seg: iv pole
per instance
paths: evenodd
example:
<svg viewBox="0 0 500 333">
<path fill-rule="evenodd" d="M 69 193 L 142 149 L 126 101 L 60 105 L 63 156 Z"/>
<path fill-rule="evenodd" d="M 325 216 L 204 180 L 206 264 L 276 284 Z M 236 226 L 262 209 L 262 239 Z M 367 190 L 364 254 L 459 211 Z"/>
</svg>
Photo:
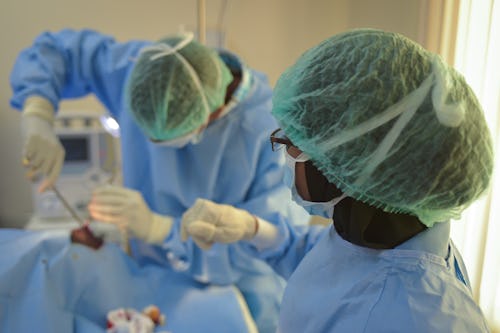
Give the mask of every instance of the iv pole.
<svg viewBox="0 0 500 333">
<path fill-rule="evenodd" d="M 205 0 L 199 0 L 197 1 L 198 7 L 198 39 L 201 44 L 206 44 L 206 11 Z"/>
</svg>

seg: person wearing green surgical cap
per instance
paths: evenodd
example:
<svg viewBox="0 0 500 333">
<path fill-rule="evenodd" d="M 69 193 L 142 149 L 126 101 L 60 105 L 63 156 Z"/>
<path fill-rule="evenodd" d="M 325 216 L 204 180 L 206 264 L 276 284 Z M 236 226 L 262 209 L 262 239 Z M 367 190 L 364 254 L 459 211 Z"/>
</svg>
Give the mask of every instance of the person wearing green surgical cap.
<svg viewBox="0 0 500 333">
<path fill-rule="evenodd" d="M 145 134 L 154 142 L 162 142 L 170 146 L 184 146 L 186 143 L 196 141 L 203 128 L 212 120 L 219 116 L 225 102 L 226 88 L 233 80 L 233 76 L 228 68 L 214 50 L 209 49 L 193 40 L 189 37 L 174 37 L 166 38 L 153 45 L 145 47 L 140 51 L 138 59 L 128 80 L 126 98 L 135 119 Z"/>
<path fill-rule="evenodd" d="M 61 170 L 64 159 L 64 149 L 52 128 L 55 115 L 61 100 L 94 94 L 118 122 L 122 153 L 123 186 L 107 185 L 94 189 L 88 208 L 92 220 L 114 224 L 131 235 L 132 255 L 139 263 L 161 265 L 178 272 L 180 280 L 190 277 L 201 283 L 234 284 L 242 294 L 260 332 L 275 332 L 279 306 L 285 281 L 266 264 L 245 252 L 240 244 L 218 245 L 209 250 L 211 244 L 188 239 L 180 224 L 183 213 L 199 201 L 215 202 L 228 207 L 238 207 L 239 214 L 230 216 L 245 221 L 261 219 L 272 224 L 307 221 L 308 214 L 300 207 L 286 200 L 290 192 L 282 182 L 284 158 L 268 150 L 268 136 L 277 125 L 270 112 L 272 92 L 265 75 L 249 68 L 235 55 L 228 51 L 210 48 L 197 42 L 192 34 L 172 35 L 155 42 L 138 40 L 119 42 L 110 36 L 88 29 L 78 31 L 67 29 L 57 32 L 46 32 L 37 37 L 32 46 L 21 52 L 11 74 L 12 106 L 23 111 L 24 160 L 33 173 L 42 173 L 40 191 L 50 190 Z M 256 229 L 235 228 L 227 241 L 241 237 L 252 238 Z M 224 309 L 225 304 L 219 304 L 209 310 Z M 223 216 L 223 210 L 217 210 L 218 216 Z M 200 327 L 197 331 L 211 331 Z M 222 332 L 216 326 L 213 331 Z"/>
<path fill-rule="evenodd" d="M 371 29 L 357 29 L 332 36 L 307 51 L 281 75 L 274 90 L 272 114 L 281 126 L 271 134 L 272 149 L 284 152 L 288 166 L 284 180 L 291 189 L 293 200 L 311 213 L 332 219 L 332 225 L 327 230 L 315 227 L 271 226 L 261 221 L 256 222 L 256 229 L 269 229 L 265 248 L 254 245 L 259 234 L 244 243 L 248 251 L 268 262 L 288 280 L 280 312 L 278 332 L 488 332 L 488 326 L 480 308 L 473 299 L 465 265 L 450 237 L 450 219 L 459 219 L 461 212 L 488 190 L 493 168 L 492 140 L 480 105 L 472 90 L 461 75 L 437 56 L 400 34 Z M 183 221 L 192 237 L 207 237 L 198 231 L 201 222 L 210 223 L 210 217 L 201 215 Z"/>
</svg>

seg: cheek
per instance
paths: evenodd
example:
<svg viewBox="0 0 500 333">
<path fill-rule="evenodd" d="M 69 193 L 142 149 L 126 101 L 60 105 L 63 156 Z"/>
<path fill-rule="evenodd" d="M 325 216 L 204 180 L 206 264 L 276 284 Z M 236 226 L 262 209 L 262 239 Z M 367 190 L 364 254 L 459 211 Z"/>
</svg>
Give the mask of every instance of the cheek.
<svg viewBox="0 0 500 333">
<path fill-rule="evenodd" d="M 299 162 L 295 164 L 295 184 L 297 191 L 297 192 L 302 198 L 303 199 L 307 201 L 311 201 L 311 197 L 308 188 L 305 173 L 305 163 Z"/>
</svg>

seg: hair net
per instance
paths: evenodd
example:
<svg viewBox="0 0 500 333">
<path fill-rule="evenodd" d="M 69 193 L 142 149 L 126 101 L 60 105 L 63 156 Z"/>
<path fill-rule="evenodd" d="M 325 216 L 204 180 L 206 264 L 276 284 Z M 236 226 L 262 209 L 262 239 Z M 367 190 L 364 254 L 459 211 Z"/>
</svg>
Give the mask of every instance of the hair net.
<svg viewBox="0 0 500 333">
<path fill-rule="evenodd" d="M 224 104 L 227 85 L 232 81 L 231 73 L 215 51 L 192 40 L 192 35 L 182 37 L 169 37 L 142 49 L 127 85 L 127 101 L 130 109 L 135 119 L 146 135 L 153 139 L 160 140 L 170 140 L 188 134 L 202 125 L 208 120 L 209 114 Z"/>
<path fill-rule="evenodd" d="M 446 64 L 438 57 L 401 35 L 376 30 L 360 29 L 333 36 L 303 54 L 296 63 L 285 71 L 275 86 L 272 112 L 291 141 L 311 157 L 312 161 L 330 181 L 351 197 L 389 212 L 405 213 L 417 216 L 427 226 L 454 218 L 459 218 L 461 212 L 488 187 L 493 167 L 493 158 L 491 138 L 480 106 L 473 92 L 460 74 Z"/>
</svg>

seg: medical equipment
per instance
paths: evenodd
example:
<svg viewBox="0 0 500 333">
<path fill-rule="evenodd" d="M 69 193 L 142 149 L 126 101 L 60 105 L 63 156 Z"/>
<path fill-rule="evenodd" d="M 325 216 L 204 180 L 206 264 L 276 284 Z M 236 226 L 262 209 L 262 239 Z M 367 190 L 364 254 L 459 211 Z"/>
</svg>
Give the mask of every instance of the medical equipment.
<svg viewBox="0 0 500 333">
<path fill-rule="evenodd" d="M 58 196 L 57 189 L 62 191 L 69 207 L 79 216 L 83 217 L 88 216 L 87 205 L 92 191 L 96 186 L 101 185 L 108 181 L 118 166 L 118 159 L 115 150 L 114 138 L 100 125 L 99 114 L 87 111 L 61 110 L 55 120 L 54 130 L 65 149 L 65 158 L 63 167 L 57 182 L 56 191 L 46 191 L 42 193 L 37 192 L 38 184 L 33 184 L 32 191 L 34 206 L 34 215 L 40 219 L 56 219 L 72 217 L 70 213 Z"/>
</svg>

